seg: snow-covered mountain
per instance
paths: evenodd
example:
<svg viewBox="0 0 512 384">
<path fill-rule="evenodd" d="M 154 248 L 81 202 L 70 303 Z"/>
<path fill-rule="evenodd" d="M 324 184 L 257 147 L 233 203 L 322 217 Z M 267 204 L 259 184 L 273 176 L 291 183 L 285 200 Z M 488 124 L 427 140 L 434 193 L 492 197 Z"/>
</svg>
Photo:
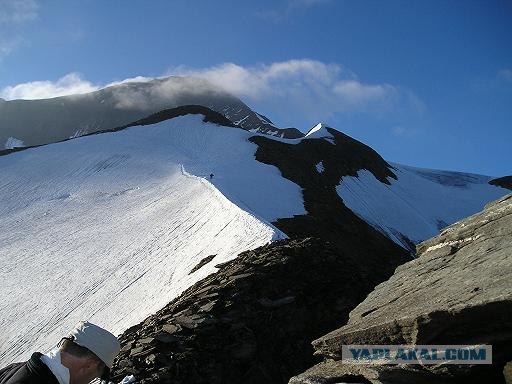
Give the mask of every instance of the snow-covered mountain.
<svg viewBox="0 0 512 384">
<path fill-rule="evenodd" d="M 396 179 L 391 177 L 387 178 L 388 184 L 379 181 L 367 170 L 359 170 L 356 176 L 344 176 L 337 190 L 345 205 L 366 221 L 395 241 L 407 247 L 409 240 L 416 244 L 437 234 L 445 227 L 480 210 L 488 202 L 501 196 L 506 193 L 506 189 L 493 187 L 490 183 L 492 177 L 474 174 L 417 168 L 394 163 L 390 163 Z"/>
<path fill-rule="evenodd" d="M 220 89 L 203 79 L 191 77 L 179 77 L 173 76 L 144 82 L 129 82 L 110 86 L 91 93 L 36 100 L 15 100 L 7 101 L 0 99 L 0 150 L 10 147 L 10 137 L 20 140 L 27 146 L 46 144 L 98 131 L 122 126 L 162 110 L 185 105 L 199 105 L 207 107 L 222 114 L 231 121 L 244 129 L 282 137 L 301 137 L 302 133 L 294 128 L 279 129 L 266 117 L 253 111 L 238 98 Z"/>
<path fill-rule="evenodd" d="M 321 215 L 326 218 L 333 210 L 337 199 L 341 198 L 345 207 L 383 234 L 404 248 L 414 251 L 415 244 L 438 234 L 441 229 L 482 209 L 485 204 L 502 196 L 507 193 L 505 178 L 498 179 L 488 176 L 457 172 L 416 168 L 394 163 L 387 162 L 371 148 L 324 124 L 319 123 L 308 131 L 303 139 L 289 140 L 279 140 L 262 137 L 253 140 L 260 145 L 260 159 L 266 163 L 276 165 L 286 177 L 294 181 L 303 188 L 306 207 L 309 213 L 325 206 Z M 341 208 L 337 214 L 340 218 L 344 213 Z M 278 153 L 286 154 L 285 158 Z"/>
<path fill-rule="evenodd" d="M 277 169 L 254 160 L 255 145 L 248 142 L 249 132 L 202 122 L 202 115 L 188 115 L 150 126 L 129 128 L 119 132 L 93 135 L 1 156 L 0 213 L 2 220 L 0 235 L 0 275 L 2 280 L 0 319 L 0 360 L 2 364 L 27 356 L 29 350 L 49 348 L 78 319 L 89 318 L 119 333 L 162 307 L 185 288 L 216 269 L 212 267 L 243 252 L 285 235 L 269 223 L 277 218 L 304 213 L 299 186 L 281 177 Z M 192 268 L 208 255 L 216 255 L 212 262 L 190 275 Z M 214 174 L 212 182 L 207 180 L 210 173 Z"/>
<path fill-rule="evenodd" d="M 0 276 L 2 283 L 0 294 L 0 364 L 27 357 L 32 350 L 49 348 L 79 319 L 87 318 L 116 332 L 121 332 L 162 307 L 186 288 L 215 270 L 215 265 L 235 257 L 240 252 L 286 236 L 296 237 L 313 235 L 323 237 L 339 247 L 355 246 L 342 234 L 349 230 L 358 247 L 368 247 L 368 252 L 385 249 L 388 254 L 404 251 L 386 237 L 406 247 L 440 227 L 475 212 L 490 200 L 507 193 L 506 189 L 488 184 L 486 177 L 419 170 L 388 163 L 369 147 L 323 124 L 316 125 L 304 138 L 286 139 L 241 129 L 233 124 L 217 125 L 225 118 L 217 113 L 197 114 L 197 105 L 162 111 L 124 128 L 10 153 L 0 156 L 0 217 Z M 216 256 L 194 273 L 189 272 L 211 254 Z M 433 209 L 433 201 L 438 201 L 439 208 Z"/>
</svg>

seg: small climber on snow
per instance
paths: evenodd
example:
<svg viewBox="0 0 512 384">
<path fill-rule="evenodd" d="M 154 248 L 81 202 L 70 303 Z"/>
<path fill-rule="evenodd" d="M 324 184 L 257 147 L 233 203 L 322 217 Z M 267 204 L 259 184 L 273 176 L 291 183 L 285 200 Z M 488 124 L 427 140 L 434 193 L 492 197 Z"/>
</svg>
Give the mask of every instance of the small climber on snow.
<svg viewBox="0 0 512 384">
<path fill-rule="evenodd" d="M 212 172 L 209 176 L 210 180 L 213 179 L 214 175 Z"/>
</svg>

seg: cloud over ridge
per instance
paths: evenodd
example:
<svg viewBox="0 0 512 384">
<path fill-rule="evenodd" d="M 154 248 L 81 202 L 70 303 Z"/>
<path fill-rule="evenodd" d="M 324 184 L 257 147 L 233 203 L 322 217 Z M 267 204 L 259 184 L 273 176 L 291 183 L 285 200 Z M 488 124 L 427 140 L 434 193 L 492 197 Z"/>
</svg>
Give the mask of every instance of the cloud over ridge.
<svg viewBox="0 0 512 384">
<path fill-rule="evenodd" d="M 387 83 L 375 84 L 363 82 L 352 72 L 337 64 L 327 64 L 317 60 L 305 59 L 300 59 L 253 66 L 242 66 L 232 63 L 226 63 L 208 68 L 198 69 L 182 67 L 171 68 L 167 73 L 182 76 L 192 76 L 202 78 L 249 102 L 257 105 L 263 103 L 271 105 L 276 105 L 290 113 L 298 113 L 309 117 L 324 118 L 336 113 L 379 113 L 393 108 L 399 103 L 418 104 L 413 108 L 421 108 L 421 102 L 410 93 L 395 86 Z"/>
<path fill-rule="evenodd" d="M 308 59 L 297 59 L 265 64 L 243 66 L 229 62 L 206 68 L 194 68 L 182 66 L 170 68 L 162 78 L 169 76 L 180 76 L 188 78 L 181 89 L 175 89 L 177 82 L 164 82 L 157 84 L 148 96 L 147 92 L 139 92 L 132 87 L 116 89 L 117 107 L 127 108 L 155 101 L 154 97 L 171 98 L 178 92 L 186 91 L 199 93 L 206 88 L 204 84 L 210 84 L 217 88 L 240 98 L 252 107 L 275 116 L 293 115 L 309 120 L 327 119 L 334 114 L 375 113 L 384 113 L 404 104 L 408 104 L 408 108 L 421 108 L 421 103 L 415 96 L 396 86 L 385 83 L 368 83 L 360 80 L 357 75 L 340 65 Z M 85 79 L 79 73 L 70 73 L 54 81 L 33 81 L 6 87 L 0 90 L 0 97 L 10 100 L 15 99 L 37 99 L 92 92 L 110 86 L 130 82 L 146 82 L 154 79 L 141 76 L 107 84 L 95 84 Z"/>
</svg>

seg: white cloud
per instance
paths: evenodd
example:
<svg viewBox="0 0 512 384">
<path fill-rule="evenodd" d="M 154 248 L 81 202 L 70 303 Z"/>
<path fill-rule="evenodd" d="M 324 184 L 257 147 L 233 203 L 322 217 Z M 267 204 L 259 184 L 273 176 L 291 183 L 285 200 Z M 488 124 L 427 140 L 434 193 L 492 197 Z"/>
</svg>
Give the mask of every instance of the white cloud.
<svg viewBox="0 0 512 384">
<path fill-rule="evenodd" d="M 99 86 L 95 85 L 84 79 L 77 73 L 71 73 L 62 77 L 55 82 L 49 81 L 34 81 L 6 87 L 0 91 L 0 97 L 8 100 L 17 99 L 39 99 L 55 97 L 67 95 L 87 93 L 94 91 L 100 88 Z"/>
<path fill-rule="evenodd" d="M 186 93 L 201 93 L 216 91 L 226 91 L 240 98 L 255 110 L 275 118 L 280 124 L 288 126 L 303 126 L 322 120 L 327 121 L 337 115 L 349 115 L 394 116 L 405 111 L 422 112 L 423 104 L 414 94 L 393 85 L 384 83 L 370 83 L 362 81 L 352 72 L 337 64 L 327 64 L 315 60 L 301 59 L 250 66 L 242 66 L 232 63 L 226 63 L 208 68 L 195 68 L 179 67 L 169 70 L 167 75 L 190 76 L 179 81 L 161 81 L 150 87 L 117 87 L 113 93 L 117 108 L 135 108 L 146 109 L 150 104 L 162 101 L 167 102 Z M 105 87 L 134 81 L 145 82 L 153 79 L 141 76 L 105 84 L 93 84 L 74 72 L 54 81 L 34 81 L 7 87 L 0 91 L 0 97 L 7 99 L 35 99 L 90 92 Z"/>
<path fill-rule="evenodd" d="M 250 103 L 257 105 L 263 103 L 270 106 L 274 106 L 291 113 L 296 113 L 319 119 L 328 117 L 336 113 L 359 112 L 375 112 L 385 110 L 390 108 L 406 94 L 390 84 L 370 84 L 362 82 L 351 72 L 336 64 L 326 64 L 319 61 L 303 59 L 304 60 L 292 60 L 265 65 L 245 67 L 232 63 L 228 63 L 204 69 L 193 69 L 180 67 L 170 70 L 170 74 L 192 76 L 203 78 Z"/>
<path fill-rule="evenodd" d="M 150 77 L 140 76 L 136 76 L 136 77 L 124 79 L 125 80 L 115 81 L 114 81 L 106 85 L 105 87 L 113 86 L 126 83 L 135 82 L 147 82 L 152 80 L 154 79 Z"/>
<path fill-rule="evenodd" d="M 35 19 L 38 15 L 38 3 L 34 0 L 0 0 L 0 24 L 12 24 L 21 23 Z"/>
<path fill-rule="evenodd" d="M 386 84 L 379 85 L 363 84 L 361 82 L 354 80 L 343 80 L 345 81 L 340 81 L 333 85 L 333 89 L 334 93 L 344 100 L 345 103 L 352 104 L 360 104 L 369 103 L 375 101 L 380 101 L 389 96 L 393 96 L 396 90 L 393 86 Z"/>
</svg>

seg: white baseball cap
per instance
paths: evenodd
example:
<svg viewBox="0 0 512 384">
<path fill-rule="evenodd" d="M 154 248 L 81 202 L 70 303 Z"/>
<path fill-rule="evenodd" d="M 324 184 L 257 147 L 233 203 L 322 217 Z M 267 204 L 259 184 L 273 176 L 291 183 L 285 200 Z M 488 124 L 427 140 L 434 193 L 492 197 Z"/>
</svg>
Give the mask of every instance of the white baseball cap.
<svg viewBox="0 0 512 384">
<path fill-rule="evenodd" d="M 80 321 L 69 334 L 69 337 L 72 337 L 74 342 L 79 345 L 88 349 L 104 362 L 106 366 L 110 369 L 112 366 L 114 358 L 116 357 L 120 350 L 120 344 L 117 338 L 110 332 L 96 325 L 86 321 Z"/>
</svg>

